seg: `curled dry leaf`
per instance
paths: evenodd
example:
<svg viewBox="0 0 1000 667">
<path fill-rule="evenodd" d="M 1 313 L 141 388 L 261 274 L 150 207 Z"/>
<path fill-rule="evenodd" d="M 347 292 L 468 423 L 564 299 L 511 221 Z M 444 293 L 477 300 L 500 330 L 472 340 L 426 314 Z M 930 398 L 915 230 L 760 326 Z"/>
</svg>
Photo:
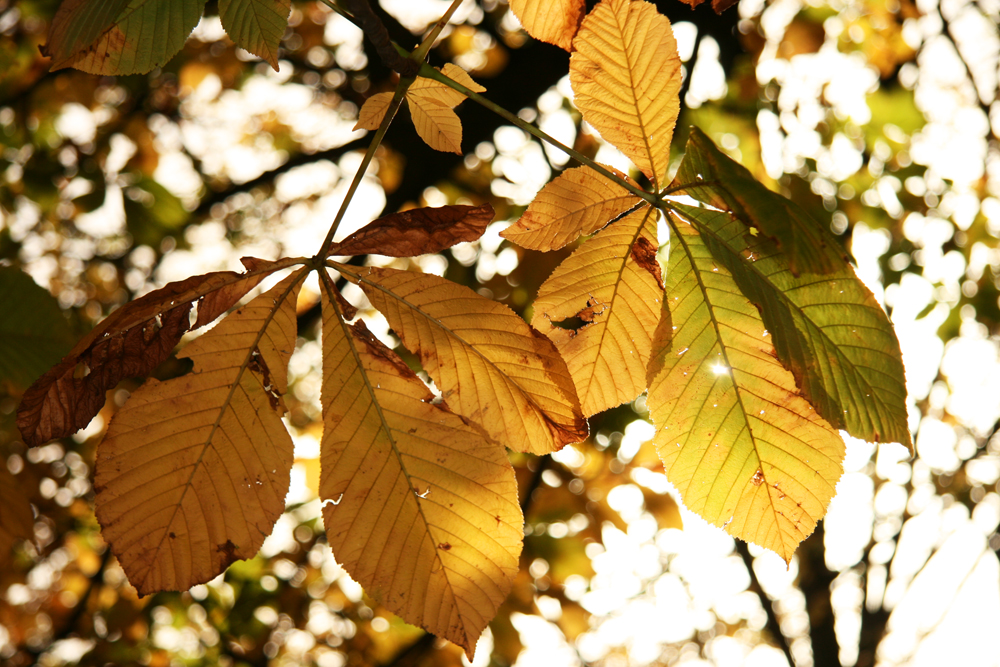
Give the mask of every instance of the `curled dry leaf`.
<svg viewBox="0 0 1000 667">
<path fill-rule="evenodd" d="M 293 443 L 281 419 L 285 410 L 281 396 L 287 389 L 287 365 L 296 341 L 296 295 L 307 270 L 301 269 L 236 311 L 178 353 L 194 362 L 192 373 L 163 382 L 148 379 L 115 415 L 95 457 L 95 510 L 103 535 L 133 585 L 143 595 L 166 590 L 184 590 L 214 578 L 235 560 L 253 557 L 283 511 L 293 457 Z"/>
<path fill-rule="evenodd" d="M 670 156 L 670 145 L 679 111 L 679 92 L 681 84 L 681 63 L 669 20 L 657 12 L 655 5 L 641 0 L 604 0 L 597 5 L 584 20 L 573 42 L 574 51 L 570 63 L 570 80 L 575 96 L 574 102 L 586 120 L 601 133 L 603 138 L 618 148 L 659 188 L 665 185 Z"/>
<path fill-rule="evenodd" d="M 579 28 L 585 9 L 585 0 L 510 0 L 510 8 L 527 32 L 534 38 L 560 47 L 568 51 L 572 49 L 572 40 Z"/>
<path fill-rule="evenodd" d="M 344 321 L 332 282 L 323 280 L 323 386 L 324 434 L 322 443 L 320 492 L 328 540 L 338 562 L 379 602 L 403 618 L 463 647 L 471 660 L 479 636 L 506 597 L 517 573 L 523 531 L 515 477 L 503 450 L 443 404 L 436 403 L 427 388 L 396 354 L 373 337 L 361 321 L 351 326 Z"/>
<path fill-rule="evenodd" d="M 480 238 L 493 218 L 495 210 L 487 203 L 479 206 L 457 205 L 418 208 L 388 215 L 376 220 L 350 235 L 342 241 L 333 245 L 328 255 L 359 255 L 372 253 L 395 257 L 406 257 L 429 253 L 435 253 L 461 242 L 470 242 Z"/>
<path fill-rule="evenodd" d="M 662 278 L 656 256 L 656 209 L 643 207 L 608 226 L 585 243 L 557 268 L 539 289 L 535 303 L 532 324 L 552 340 L 565 360 L 576 387 L 584 414 L 589 416 L 634 399 L 646 388 L 646 365 L 649 359 L 652 333 L 657 325 L 663 294 Z"/>
<path fill-rule="evenodd" d="M 420 357 L 423 366 L 453 410 L 476 423 L 494 440 L 518 451 L 540 454 L 556 451 L 566 444 L 583 441 L 588 435 L 588 424 L 581 413 L 574 386 L 566 365 L 553 345 L 506 306 L 483 297 L 469 289 L 433 275 L 386 269 L 372 268 L 363 275 L 353 274 L 373 305 L 383 313 L 405 346 Z M 351 267 L 343 267 L 345 275 L 350 275 Z"/>
<path fill-rule="evenodd" d="M 757 309 L 745 297 L 727 270 L 719 266 L 697 231 L 684 221 L 675 220 L 666 283 L 665 317 L 656 332 L 650 366 L 647 405 L 657 430 L 653 439 L 669 480 L 680 492 L 687 507 L 738 538 L 763 546 L 789 561 L 799 543 L 808 536 L 825 513 L 843 471 L 844 443 L 837 431 L 799 394 L 793 375 L 781 365 Z"/>
<path fill-rule="evenodd" d="M 57 365 L 51 368 L 25 392 L 18 410 L 17 423 L 26 444 L 36 446 L 55 438 L 68 436 L 87 425 L 105 404 L 105 393 L 125 378 L 146 376 L 169 356 L 185 332 L 209 323 L 231 307 L 270 273 L 290 265 L 292 261 L 267 262 L 248 258 L 244 261 L 250 269 L 247 273 L 219 272 L 196 276 L 173 283 L 149 293 L 118 309 L 96 327 Z M 193 326 L 190 322 L 190 310 L 197 305 L 197 317 Z"/>
<path fill-rule="evenodd" d="M 566 170 L 541 190 L 518 221 L 502 232 L 501 236 L 527 248 L 544 251 L 558 249 L 575 240 L 581 235 L 590 234 L 602 228 L 631 208 L 640 203 L 641 199 L 619 185 L 587 167 L 578 167 Z M 605 167 L 626 180 L 631 180 L 625 175 L 611 167 Z"/>
</svg>

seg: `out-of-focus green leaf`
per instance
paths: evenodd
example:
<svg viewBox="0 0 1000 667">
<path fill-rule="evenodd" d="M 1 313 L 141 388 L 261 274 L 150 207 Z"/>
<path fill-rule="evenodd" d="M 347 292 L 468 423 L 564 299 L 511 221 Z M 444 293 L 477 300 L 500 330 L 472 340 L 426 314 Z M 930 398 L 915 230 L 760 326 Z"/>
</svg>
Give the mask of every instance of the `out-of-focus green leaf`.
<svg viewBox="0 0 1000 667">
<path fill-rule="evenodd" d="M 219 0 L 219 13 L 223 26 L 230 37 L 238 46 L 264 59 L 277 71 L 278 67 L 278 47 L 287 25 L 291 7 L 291 0 Z"/>
<path fill-rule="evenodd" d="M 67 322 L 56 301 L 47 291 L 36 284 L 32 278 L 18 269 L 11 267 L 0 267 L 0 387 L 9 390 L 22 391 L 60 359 L 72 346 L 74 340 Z"/>
<path fill-rule="evenodd" d="M 156 246 L 165 236 L 181 229 L 190 218 L 190 212 L 185 209 L 181 201 L 172 193 L 154 180 L 143 177 L 136 184 L 125 189 L 123 200 L 127 226 L 136 243 Z"/>
<path fill-rule="evenodd" d="M 98 29 L 98 35 L 83 44 L 79 38 L 65 46 L 55 39 L 55 33 L 51 34 L 45 53 L 53 58 L 52 70 L 72 67 L 92 74 L 109 75 L 143 74 L 169 61 L 181 48 L 201 17 L 206 0 L 130 0 L 111 22 Z M 73 6 L 104 3 L 85 0 L 70 0 Z M 99 25 L 95 17 L 94 24 Z"/>
<path fill-rule="evenodd" d="M 730 273 L 744 295 L 758 308 L 780 361 L 793 372 L 798 389 L 827 421 L 856 437 L 875 442 L 898 442 L 912 449 L 907 422 L 905 378 L 898 341 L 887 316 L 866 286 L 857 278 L 851 266 L 820 276 L 813 274 L 795 277 L 789 269 L 789 256 L 763 235 L 753 235 L 744 224 L 727 213 L 674 203 L 675 208 L 696 223 L 713 258 Z"/>
<path fill-rule="evenodd" d="M 697 127 L 692 127 L 683 161 L 674 180 L 674 186 L 684 186 L 685 193 L 697 200 L 733 214 L 744 225 L 774 240 L 786 254 L 790 270 L 797 275 L 803 273 L 834 273 L 848 266 L 845 252 L 832 236 L 793 202 L 769 190 L 755 179 L 747 169 L 726 155 Z"/>
</svg>

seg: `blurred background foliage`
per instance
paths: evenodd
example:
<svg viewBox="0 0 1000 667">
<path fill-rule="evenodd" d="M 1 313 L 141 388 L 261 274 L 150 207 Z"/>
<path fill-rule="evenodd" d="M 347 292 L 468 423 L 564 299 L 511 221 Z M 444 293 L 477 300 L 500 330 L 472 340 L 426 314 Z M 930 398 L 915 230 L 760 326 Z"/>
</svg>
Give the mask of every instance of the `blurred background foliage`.
<svg viewBox="0 0 1000 667">
<path fill-rule="evenodd" d="M 904 351 L 917 456 L 910 461 L 901 447 L 849 441 L 846 472 L 828 517 L 787 568 L 774 555 L 737 543 L 680 507 L 648 441 L 653 432 L 641 399 L 592 419 L 592 439 L 546 459 L 513 454 L 527 525 L 520 575 L 508 600 L 480 643 L 475 665 L 749 665 L 997 664 L 1000 442 L 1000 291 L 1000 102 L 997 98 L 1000 2 L 988 0 L 744 0 L 721 16 L 671 0 L 657 6 L 674 24 L 686 74 L 676 151 L 694 123 L 769 186 L 796 200 L 843 239 L 865 281 L 890 312 Z M 38 50 L 59 0 L 0 0 L 0 662 L 11 665 L 459 665 L 460 651 L 404 624 L 371 600 L 340 568 L 324 539 L 317 497 L 319 362 L 317 290 L 306 288 L 299 304 L 300 349 L 293 355 L 288 403 L 297 456 L 287 511 L 259 555 L 203 586 L 139 599 L 101 539 L 92 506 L 91 468 L 105 424 L 137 382 L 123 383 L 91 426 L 72 438 L 28 451 L 13 424 L 16 404 L 26 385 L 112 309 L 166 282 L 209 270 L 239 269 L 239 256 L 312 255 L 337 209 L 369 139 L 351 129 L 365 97 L 393 87 L 393 78 L 358 30 L 317 1 L 295 1 L 278 71 L 233 46 L 222 31 L 214 0 L 178 58 L 147 75 L 103 79 L 71 70 L 50 73 Z M 407 123 L 394 123 L 341 229 L 341 237 L 382 213 L 413 206 L 490 202 L 498 214 L 484 238 L 437 255 L 390 261 L 393 266 L 438 273 L 503 302 L 529 318 L 533 292 L 566 253 L 534 253 L 511 245 L 497 236 L 568 159 L 468 102 L 462 106 L 464 157 L 430 151 Z M 457 62 L 488 88 L 487 96 L 585 153 L 626 170 L 626 162 L 582 123 L 568 101 L 567 53 L 527 38 L 502 0 L 465 0 L 430 59 Z M 384 0 L 376 7 L 396 41 L 409 48 L 449 4 L 441 0 Z M 387 325 L 369 309 L 363 315 L 373 331 L 396 345 Z M 182 371 L 169 361 L 156 374 L 167 378 Z M 390 259 L 372 256 L 352 261 L 386 265 Z M 363 295 L 346 287 L 347 296 L 364 309 Z"/>
</svg>

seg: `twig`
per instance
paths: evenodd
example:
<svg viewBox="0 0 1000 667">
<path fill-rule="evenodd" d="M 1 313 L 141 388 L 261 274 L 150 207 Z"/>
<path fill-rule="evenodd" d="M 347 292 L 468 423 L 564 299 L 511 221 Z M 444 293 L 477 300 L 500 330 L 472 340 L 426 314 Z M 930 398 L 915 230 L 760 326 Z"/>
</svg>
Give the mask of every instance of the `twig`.
<svg viewBox="0 0 1000 667">
<path fill-rule="evenodd" d="M 788 643 L 780 628 L 780 624 L 772 602 L 763 590 L 753 568 L 753 556 L 749 553 L 748 544 L 739 539 L 735 539 L 737 551 L 741 557 L 748 571 L 751 582 L 749 590 L 757 594 L 766 613 L 767 621 L 765 626 L 775 643 L 785 656 L 790 667 L 794 667 L 795 663 Z"/>
<path fill-rule="evenodd" d="M 368 0 L 342 0 L 351 12 L 356 23 L 375 46 L 377 52 L 385 65 L 399 73 L 403 77 L 414 77 L 419 67 L 419 63 L 407 56 L 403 56 L 396 51 L 388 31 L 385 26 L 372 9 Z"/>
</svg>

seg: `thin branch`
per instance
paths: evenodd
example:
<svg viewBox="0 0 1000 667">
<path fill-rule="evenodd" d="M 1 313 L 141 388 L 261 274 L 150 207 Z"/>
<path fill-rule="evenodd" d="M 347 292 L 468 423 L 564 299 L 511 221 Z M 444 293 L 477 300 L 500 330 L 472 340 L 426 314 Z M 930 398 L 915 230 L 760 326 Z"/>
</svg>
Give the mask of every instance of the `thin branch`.
<svg viewBox="0 0 1000 667">
<path fill-rule="evenodd" d="M 375 13 L 367 0 L 342 0 L 353 15 L 354 22 L 359 26 L 375 47 L 378 54 L 385 65 L 399 73 L 403 78 L 414 77 L 419 67 L 419 63 L 408 56 L 398 54 L 393 47 L 393 43 L 386 27 Z"/>
<path fill-rule="evenodd" d="M 753 556 L 749 553 L 748 544 L 739 539 L 735 539 L 737 551 L 741 557 L 748 572 L 751 582 L 749 590 L 757 594 L 765 611 L 767 618 L 765 627 L 778 648 L 782 651 L 786 658 L 790 667 L 794 667 L 795 663 L 788 643 L 780 628 L 780 624 L 772 601 L 766 594 L 760 584 L 753 567 Z"/>
</svg>

